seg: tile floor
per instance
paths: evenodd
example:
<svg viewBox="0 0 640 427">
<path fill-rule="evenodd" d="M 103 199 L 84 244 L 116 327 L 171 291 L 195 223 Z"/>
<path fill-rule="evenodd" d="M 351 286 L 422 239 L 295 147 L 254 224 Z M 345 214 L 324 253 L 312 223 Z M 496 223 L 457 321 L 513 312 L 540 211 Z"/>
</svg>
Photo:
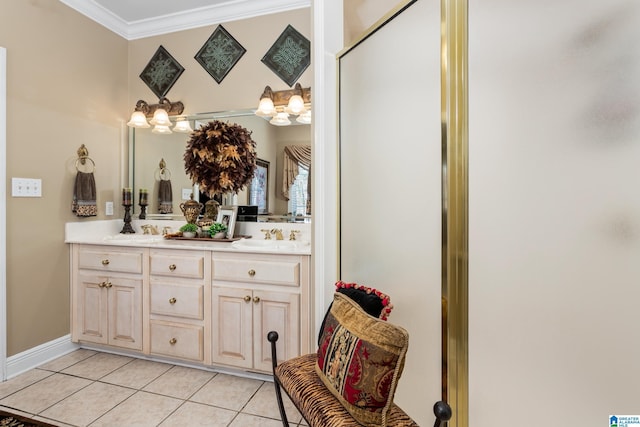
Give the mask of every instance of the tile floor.
<svg viewBox="0 0 640 427">
<path fill-rule="evenodd" d="M 196 426 L 219 427 L 281 427 L 273 383 L 201 370 L 83 349 L 79 349 L 0 384 L 0 408 L 63 427 L 75 426 L 176 427 Z M 291 426 L 306 425 L 293 405 L 287 401 L 286 409 Z"/>
</svg>

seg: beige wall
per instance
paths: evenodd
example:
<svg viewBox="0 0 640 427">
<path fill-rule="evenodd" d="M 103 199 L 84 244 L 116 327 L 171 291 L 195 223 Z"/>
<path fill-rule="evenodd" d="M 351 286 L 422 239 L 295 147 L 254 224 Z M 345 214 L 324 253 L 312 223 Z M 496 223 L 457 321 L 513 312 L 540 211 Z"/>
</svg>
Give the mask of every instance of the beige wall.
<svg viewBox="0 0 640 427">
<path fill-rule="evenodd" d="M 344 38 L 345 46 L 349 46 L 356 40 L 369 28 L 400 2 L 399 0 L 349 0 L 344 2 Z"/>
<path fill-rule="evenodd" d="M 301 9 L 293 11 L 269 15 L 238 21 L 224 23 L 223 27 L 246 49 L 245 53 L 219 85 L 194 58 L 195 55 L 217 27 L 217 24 L 206 27 L 131 41 L 129 45 L 129 77 L 130 81 L 129 102 L 131 112 L 138 98 L 154 104 L 158 101 L 155 95 L 139 77 L 142 71 L 157 49 L 161 45 L 186 69 L 165 97 L 172 101 L 182 101 L 186 107 L 184 113 L 189 115 L 202 113 L 256 108 L 260 97 L 267 84 L 275 91 L 291 88 L 266 66 L 260 60 L 289 23 L 306 38 L 312 40 L 310 9 Z M 286 213 L 286 202 L 277 189 L 274 177 L 276 165 L 276 151 L 270 148 L 258 146 L 258 156 L 270 162 L 270 172 L 269 193 L 272 197 L 269 201 L 270 212 Z M 310 87 L 313 79 L 312 63 L 297 81 L 304 87 Z M 293 131 L 280 130 L 270 126 L 276 134 L 274 138 L 279 139 L 281 134 L 288 135 Z M 239 203 L 245 203 L 247 193 L 243 191 L 238 196 Z M 310 139 L 310 126 L 303 126 L 307 134 L 306 139 Z M 287 129 L 303 127 L 293 126 Z"/>
<path fill-rule="evenodd" d="M 69 296 L 68 251 L 64 241 L 64 222 L 77 220 L 70 210 L 76 151 L 84 143 L 97 166 L 95 173 L 99 203 L 112 198 L 120 182 L 119 171 L 121 135 L 121 122 L 127 110 L 127 41 L 56 1 L 44 0 L 4 0 L 0 20 L 0 45 L 7 47 L 7 180 L 9 184 L 7 196 L 7 355 L 12 355 L 69 333 Z M 12 198 L 10 192 L 11 177 L 42 178 L 43 198 Z"/>
<path fill-rule="evenodd" d="M 309 40 L 311 39 L 310 20 L 310 9 L 302 9 L 293 11 L 226 23 L 222 25 L 247 51 L 219 85 L 194 58 L 195 55 L 217 27 L 216 25 L 131 41 L 129 45 L 129 62 L 128 66 L 130 83 L 129 102 L 131 112 L 138 98 L 151 102 L 158 102 L 154 94 L 139 77 L 141 72 L 161 44 L 186 70 L 168 93 L 166 97 L 173 101 L 182 101 L 185 105 L 185 114 L 191 114 L 236 109 L 256 108 L 260 97 L 266 85 L 270 85 L 274 91 L 288 89 L 288 85 L 262 63 L 261 59 L 289 23 Z M 298 81 L 305 87 L 311 86 L 313 76 L 311 64 Z"/>
<path fill-rule="evenodd" d="M 7 196 L 7 355 L 11 356 L 69 333 L 69 267 L 68 249 L 64 242 L 64 223 L 71 221 L 92 221 L 75 217 L 70 210 L 77 148 L 84 143 L 97 166 L 95 173 L 98 197 L 99 219 L 122 218 L 122 209 L 117 205 L 121 184 L 121 147 L 126 144 L 127 128 L 123 125 L 138 99 L 156 102 L 156 98 L 138 76 L 161 43 L 186 69 L 168 95 L 168 99 L 184 101 L 187 113 L 254 107 L 266 84 L 277 90 L 289 88 L 259 60 L 287 25 L 291 24 L 306 37 L 311 39 L 309 9 L 301 10 L 224 24 L 226 28 L 248 51 L 220 85 L 192 58 L 217 26 L 208 27 L 128 42 L 59 2 L 48 0 L 5 0 L 0 18 L 0 45 L 7 48 L 7 177 L 42 178 L 43 198 L 20 199 Z M 104 202 L 116 200 L 116 217 L 104 217 Z M 306 87 L 312 85 L 311 65 L 299 81 Z"/>
</svg>

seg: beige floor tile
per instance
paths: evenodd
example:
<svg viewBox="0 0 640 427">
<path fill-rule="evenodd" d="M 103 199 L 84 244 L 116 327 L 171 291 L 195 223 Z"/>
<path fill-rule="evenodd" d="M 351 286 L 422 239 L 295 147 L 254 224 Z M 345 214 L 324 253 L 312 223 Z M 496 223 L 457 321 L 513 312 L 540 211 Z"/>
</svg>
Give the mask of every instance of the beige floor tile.
<svg viewBox="0 0 640 427">
<path fill-rule="evenodd" d="M 50 371 L 59 372 L 83 360 L 96 354 L 96 351 L 85 349 L 79 349 L 72 352 L 51 361 L 39 366 L 38 369 L 41 369 Z"/>
<path fill-rule="evenodd" d="M 40 416 L 35 416 L 31 419 L 44 422 L 58 427 L 79 427 L 76 425 L 68 424 L 55 420 Z"/>
<path fill-rule="evenodd" d="M 280 420 L 280 415 L 275 392 L 274 384 L 270 382 L 265 382 L 242 410 L 243 413 L 246 413 Z M 301 421 L 302 416 L 284 392 L 282 392 L 284 405 L 288 420 L 295 425 Z"/>
<path fill-rule="evenodd" d="M 89 380 L 61 374 L 54 374 L 49 376 L 41 381 L 19 391 L 0 401 L 0 405 L 7 406 L 35 414 L 37 414 L 54 404 L 92 383 Z"/>
<path fill-rule="evenodd" d="M 280 421 L 248 414 L 240 413 L 228 427 L 282 427 L 282 422 Z"/>
<path fill-rule="evenodd" d="M 180 406 L 184 402 L 181 400 L 144 392 L 137 392 L 93 423 L 89 426 L 95 427 L 131 426 L 140 427 L 156 427 L 168 416 Z"/>
<path fill-rule="evenodd" d="M 226 427 L 237 414 L 237 412 L 212 406 L 189 402 L 185 402 L 182 406 L 167 418 L 160 426 L 161 427 Z"/>
<path fill-rule="evenodd" d="M 136 392 L 128 388 L 118 386 L 99 382 L 94 383 L 70 396 L 39 414 L 39 415 L 73 425 L 78 426 L 86 426 L 119 404 Z"/>
<path fill-rule="evenodd" d="M 140 359 L 136 359 L 100 379 L 100 381 L 137 389 L 141 389 L 167 371 L 171 369 L 172 365 L 163 363 L 149 361 Z"/>
<path fill-rule="evenodd" d="M 0 383 L 0 399 L 8 396 L 49 376 L 53 374 L 51 372 L 41 371 L 37 370 L 31 370 L 19 375 L 4 382 Z"/>
<path fill-rule="evenodd" d="M 34 417 L 34 414 L 16 409 L 0 405 L 0 411 L 4 411 L 9 413 L 32 418 Z"/>
<path fill-rule="evenodd" d="M 222 374 L 218 374 L 195 394 L 189 400 L 196 402 L 217 406 L 228 409 L 239 411 L 247 403 L 262 384 L 262 381 Z"/>
<path fill-rule="evenodd" d="M 105 353 L 98 353 L 77 363 L 63 370 L 62 372 L 71 375 L 96 380 L 101 378 L 119 368 L 134 359 L 129 357 Z"/>
<path fill-rule="evenodd" d="M 174 366 L 172 368 L 160 376 L 142 389 L 146 391 L 182 399 L 186 399 L 190 397 L 212 378 L 217 374 L 197 369 Z"/>
</svg>

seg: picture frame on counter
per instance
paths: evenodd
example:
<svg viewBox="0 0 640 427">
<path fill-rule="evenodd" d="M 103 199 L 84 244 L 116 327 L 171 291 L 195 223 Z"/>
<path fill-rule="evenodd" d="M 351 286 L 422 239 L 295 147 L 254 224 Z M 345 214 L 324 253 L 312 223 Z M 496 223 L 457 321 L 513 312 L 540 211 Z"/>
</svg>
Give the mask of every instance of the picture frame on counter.
<svg viewBox="0 0 640 427">
<path fill-rule="evenodd" d="M 231 239 L 234 235 L 234 231 L 237 215 L 238 206 L 221 206 L 218 211 L 216 222 L 224 224 L 227 226 L 227 239 Z"/>
</svg>

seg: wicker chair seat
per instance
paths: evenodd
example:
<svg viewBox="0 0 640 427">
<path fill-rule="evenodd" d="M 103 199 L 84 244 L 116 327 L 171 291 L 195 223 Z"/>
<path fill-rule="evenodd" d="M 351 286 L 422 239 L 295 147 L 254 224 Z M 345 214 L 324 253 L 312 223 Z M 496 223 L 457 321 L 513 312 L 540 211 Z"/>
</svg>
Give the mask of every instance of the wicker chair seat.
<svg viewBox="0 0 640 427">
<path fill-rule="evenodd" d="M 335 427 L 361 427 L 361 424 L 357 422 L 325 386 L 315 371 L 315 367 L 317 355 L 313 353 L 287 360 L 275 367 L 275 377 L 310 426 Z M 418 426 L 403 410 L 393 403 L 387 417 L 387 425 L 401 427 Z"/>
</svg>

